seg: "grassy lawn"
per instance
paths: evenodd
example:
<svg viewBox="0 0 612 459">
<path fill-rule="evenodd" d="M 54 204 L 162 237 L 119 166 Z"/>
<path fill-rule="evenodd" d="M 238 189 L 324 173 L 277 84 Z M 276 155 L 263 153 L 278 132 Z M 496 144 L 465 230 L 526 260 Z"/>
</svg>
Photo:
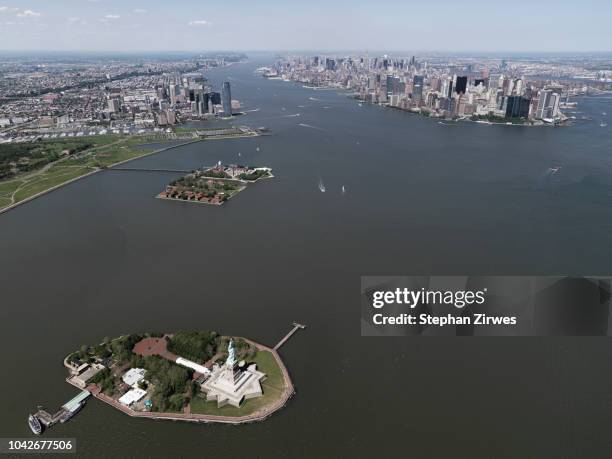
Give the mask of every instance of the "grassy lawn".
<svg viewBox="0 0 612 459">
<path fill-rule="evenodd" d="M 0 182 L 0 209 L 10 206 L 13 193 L 15 203 L 90 172 L 100 167 L 107 167 L 119 162 L 141 156 L 151 152 L 152 150 L 133 148 L 145 141 L 158 138 L 154 136 L 146 137 L 126 137 L 115 135 L 109 135 L 85 139 L 42 142 L 31 145 L 25 145 L 31 150 L 36 145 L 36 150 L 50 150 L 57 151 L 67 147 L 75 148 L 87 141 L 91 147 L 79 153 L 79 157 L 68 157 L 55 162 L 46 171 L 36 170 L 26 173 L 22 173 L 15 177 Z"/>
<path fill-rule="evenodd" d="M 285 388 L 283 374 L 274 357 L 269 351 L 259 351 L 253 361 L 257 364 L 257 368 L 266 374 L 267 378 L 262 384 L 263 396 L 245 401 L 240 408 L 227 405 L 219 409 L 216 402 L 207 402 L 204 397 L 194 397 L 190 403 L 191 413 L 225 416 L 243 416 L 251 414 L 264 407 L 274 402 L 280 398 Z"/>
<path fill-rule="evenodd" d="M 10 180 L 5 182 L 0 182 L 0 197 L 9 197 L 16 188 L 24 182 L 21 180 Z"/>
<path fill-rule="evenodd" d="M 47 172 L 38 176 L 33 180 L 18 191 L 15 195 L 15 201 L 18 202 L 40 192 L 48 189 L 85 174 L 92 171 L 94 169 L 87 167 L 54 167 Z"/>
<path fill-rule="evenodd" d="M 124 161 L 135 157 L 144 155 L 151 152 L 152 150 L 143 149 L 133 150 L 128 146 L 121 144 L 117 145 L 114 145 L 95 154 L 98 163 L 104 166 L 109 166 L 118 162 Z"/>
</svg>

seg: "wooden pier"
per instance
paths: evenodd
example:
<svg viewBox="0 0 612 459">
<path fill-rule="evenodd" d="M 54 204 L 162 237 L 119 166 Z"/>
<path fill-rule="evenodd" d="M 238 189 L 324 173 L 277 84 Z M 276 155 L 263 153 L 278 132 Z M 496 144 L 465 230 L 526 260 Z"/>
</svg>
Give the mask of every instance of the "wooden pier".
<svg viewBox="0 0 612 459">
<path fill-rule="evenodd" d="M 305 329 L 306 327 L 305 325 L 295 322 L 292 323 L 293 327 L 290 332 L 281 339 L 276 345 L 273 349 L 276 351 L 277 350 L 299 329 Z"/>
</svg>

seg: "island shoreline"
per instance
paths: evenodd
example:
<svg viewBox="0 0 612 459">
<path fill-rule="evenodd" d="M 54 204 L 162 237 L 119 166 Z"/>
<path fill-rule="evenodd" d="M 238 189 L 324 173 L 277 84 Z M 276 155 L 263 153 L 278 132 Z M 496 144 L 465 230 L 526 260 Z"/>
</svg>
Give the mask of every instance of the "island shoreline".
<svg viewBox="0 0 612 459">
<path fill-rule="evenodd" d="M 260 351 L 268 351 L 274 358 L 276 363 L 282 372 L 285 388 L 280 398 L 274 403 L 252 414 L 241 416 L 227 416 L 211 415 L 192 413 L 175 413 L 143 411 L 136 411 L 127 406 L 123 405 L 112 398 L 106 395 L 94 384 L 90 384 L 86 388 L 95 398 L 108 405 L 131 417 L 159 420 L 166 420 L 199 423 L 216 423 L 234 425 L 246 424 L 256 422 L 260 422 L 268 418 L 276 412 L 285 407 L 296 391 L 288 371 L 277 350 L 251 340 L 246 338 L 241 338 L 246 342 L 254 346 Z M 66 382 L 75 387 L 83 391 L 83 388 L 79 386 L 68 378 L 66 378 Z"/>
</svg>

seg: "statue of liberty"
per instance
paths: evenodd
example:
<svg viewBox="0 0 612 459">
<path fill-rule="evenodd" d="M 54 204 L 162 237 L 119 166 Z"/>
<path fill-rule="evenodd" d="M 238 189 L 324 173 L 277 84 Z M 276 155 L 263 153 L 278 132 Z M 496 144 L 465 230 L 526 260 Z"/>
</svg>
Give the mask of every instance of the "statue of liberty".
<svg viewBox="0 0 612 459">
<path fill-rule="evenodd" d="M 229 367 L 234 367 L 236 363 L 236 352 L 234 346 L 233 339 L 230 339 L 230 341 L 228 347 L 228 357 L 226 361 L 226 365 Z"/>
</svg>

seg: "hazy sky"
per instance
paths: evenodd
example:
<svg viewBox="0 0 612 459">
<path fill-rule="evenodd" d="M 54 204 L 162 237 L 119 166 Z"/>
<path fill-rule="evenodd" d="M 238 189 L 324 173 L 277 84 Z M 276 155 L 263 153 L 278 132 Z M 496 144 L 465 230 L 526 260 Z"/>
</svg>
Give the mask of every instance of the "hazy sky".
<svg viewBox="0 0 612 459">
<path fill-rule="evenodd" d="M 237 50 L 342 50 L 485 51 L 612 51 L 612 0 L 553 1 L 545 0 L 484 1 L 448 0 L 397 1 L 393 0 L 362 1 L 358 0 L 256 1 L 154 0 L 0 0 L 0 50 L 61 50 L 148 51 Z"/>
</svg>

